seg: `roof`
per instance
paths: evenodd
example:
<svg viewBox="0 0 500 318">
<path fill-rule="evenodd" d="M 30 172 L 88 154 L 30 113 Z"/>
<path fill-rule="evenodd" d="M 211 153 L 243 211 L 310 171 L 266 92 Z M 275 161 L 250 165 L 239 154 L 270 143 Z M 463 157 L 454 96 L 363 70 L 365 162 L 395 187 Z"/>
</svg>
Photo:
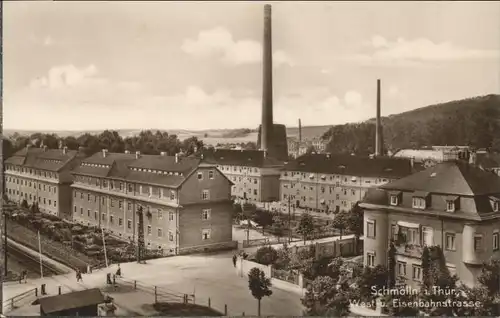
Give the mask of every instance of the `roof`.
<svg viewBox="0 0 500 318">
<path fill-rule="evenodd" d="M 496 194 L 500 193 L 500 178 L 499 176 L 463 162 L 456 161 L 452 162 L 444 162 L 417 173 L 381 186 L 378 188 L 389 190 L 422 191 L 433 193 L 456 195 L 463 195 L 467 196 Z"/>
<path fill-rule="evenodd" d="M 20 165 L 25 167 L 51 171 L 58 171 L 67 165 L 66 164 L 76 157 L 80 157 L 84 156 L 75 150 L 52 149 L 27 147 L 20 150 L 11 157 L 5 160 L 6 164 Z"/>
<path fill-rule="evenodd" d="M 431 160 L 438 161 L 442 161 L 444 158 L 444 154 L 442 150 L 437 150 L 417 149 L 402 149 L 398 151 L 392 156 L 399 158 L 414 158 L 416 162 L 421 162 L 429 159 Z"/>
<path fill-rule="evenodd" d="M 103 295 L 98 288 L 92 288 L 94 289 L 89 289 L 65 294 L 48 297 L 40 298 L 39 301 L 42 311 L 47 314 L 50 313 L 54 313 L 66 310 L 104 303 L 105 300 Z"/>
<path fill-rule="evenodd" d="M 298 171 L 315 173 L 336 174 L 353 176 L 374 177 L 399 178 L 407 176 L 412 173 L 412 167 L 409 159 L 386 157 L 371 157 L 331 154 L 306 154 L 290 162 L 286 163 L 283 169 L 289 171 Z"/>
<path fill-rule="evenodd" d="M 500 168 L 500 154 L 494 153 L 476 153 L 476 164 L 480 166 L 485 169 Z"/>
<path fill-rule="evenodd" d="M 179 187 L 187 178 L 192 173 L 200 166 L 202 160 L 197 158 L 182 157 L 176 162 L 175 156 L 157 155 L 140 155 L 136 158 L 136 154 L 108 153 L 104 156 L 103 152 L 99 152 L 83 160 L 80 165 L 73 170 L 73 174 L 100 177 L 105 177 L 141 183 L 151 184 L 170 187 Z"/>
<path fill-rule="evenodd" d="M 258 150 L 243 150 L 221 149 L 215 149 L 215 151 L 207 151 L 203 153 L 204 161 L 209 162 L 215 163 L 221 165 L 230 165 L 245 166 L 256 167 L 279 166 L 283 166 L 283 161 L 282 161 L 266 156 L 264 151 Z"/>
</svg>

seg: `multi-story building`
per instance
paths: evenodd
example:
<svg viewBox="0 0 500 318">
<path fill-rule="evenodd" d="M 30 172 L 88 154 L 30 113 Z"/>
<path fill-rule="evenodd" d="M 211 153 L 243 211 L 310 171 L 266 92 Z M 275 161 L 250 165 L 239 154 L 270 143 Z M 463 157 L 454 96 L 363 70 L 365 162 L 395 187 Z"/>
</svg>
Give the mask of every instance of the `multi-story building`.
<svg viewBox="0 0 500 318">
<path fill-rule="evenodd" d="M 35 148 L 29 146 L 17 152 L 11 157 L 5 160 L 5 193 L 9 199 L 20 204 L 24 201 L 30 206 L 37 205 L 40 212 L 47 213 L 66 219 L 71 219 L 71 187 L 72 179 L 71 170 L 78 165 L 81 159 L 85 157 L 82 151 L 68 150 L 65 146 L 61 149 Z"/>
<path fill-rule="evenodd" d="M 354 204 L 362 199 L 368 189 L 410 175 L 414 170 L 410 160 L 384 157 L 364 157 L 344 155 L 320 154 L 306 154 L 286 164 L 281 172 L 280 185 L 280 199 L 286 206 L 289 202 L 293 208 L 299 208 L 311 212 L 315 217 L 328 218 L 333 217 L 332 212 L 348 211 Z"/>
<path fill-rule="evenodd" d="M 500 177 L 463 162 L 444 162 L 428 169 L 370 190 L 360 206 L 364 209 L 364 262 L 366 266 L 387 265 L 388 258 L 387 251 L 391 241 L 396 242 L 396 271 L 399 277 L 405 279 L 408 285 L 417 288 L 422 279 L 421 257 L 423 246 L 440 246 L 443 250 L 447 266 L 452 274 L 457 274 L 461 281 L 469 285 L 474 285 L 481 270 L 481 263 L 492 258 L 500 258 L 499 240 L 500 222 Z"/>
<path fill-rule="evenodd" d="M 310 148 L 313 148 L 315 153 L 324 153 L 326 150 L 327 142 L 320 138 L 315 138 L 308 140 L 300 141 L 295 138 L 291 137 L 292 138 L 288 138 L 288 152 L 290 157 L 296 158 L 307 153 Z"/>
<path fill-rule="evenodd" d="M 217 149 L 215 151 L 206 153 L 206 158 L 216 165 L 222 173 L 226 175 L 228 179 L 233 182 L 231 193 L 234 199 L 243 199 L 248 201 L 257 203 L 262 202 L 272 202 L 279 201 L 279 184 L 280 170 L 283 166 L 283 161 L 268 157 L 265 151 L 255 150 L 239 150 Z"/>
<path fill-rule="evenodd" d="M 393 156 L 399 158 L 410 158 L 414 160 L 418 163 L 421 163 L 427 167 L 429 167 L 441 162 L 447 161 L 462 160 L 468 160 L 470 151 L 470 148 L 467 146 L 432 146 L 431 148 L 421 149 L 401 149 L 395 152 Z"/>
<path fill-rule="evenodd" d="M 206 163 L 201 159 L 176 156 L 158 155 L 142 155 L 138 152 L 134 154 L 126 153 L 110 153 L 104 150 L 84 160 L 73 171 L 74 178 L 72 204 L 73 219 L 80 223 L 104 228 L 112 234 L 133 241 L 137 240 L 139 225 L 138 212 L 142 206 L 144 221 L 144 235 L 147 248 L 162 250 L 164 254 L 178 254 L 196 251 L 211 250 L 235 246 L 232 240 L 232 218 L 231 183 L 214 165 Z"/>
</svg>

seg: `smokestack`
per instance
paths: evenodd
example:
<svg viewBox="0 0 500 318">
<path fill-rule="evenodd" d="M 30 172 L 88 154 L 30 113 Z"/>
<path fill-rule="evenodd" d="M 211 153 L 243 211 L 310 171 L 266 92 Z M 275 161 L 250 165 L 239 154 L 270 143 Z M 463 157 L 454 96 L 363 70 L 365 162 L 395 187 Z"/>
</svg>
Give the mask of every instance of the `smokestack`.
<svg viewBox="0 0 500 318">
<path fill-rule="evenodd" d="M 264 25 L 263 48 L 263 75 L 262 108 L 261 139 L 261 150 L 267 150 L 271 145 L 271 140 L 273 124 L 273 98 L 272 75 L 272 30 L 271 9 L 271 5 L 268 4 L 264 6 Z"/>
<path fill-rule="evenodd" d="M 376 130 L 375 151 L 375 156 L 379 156 L 382 155 L 382 150 L 383 142 L 382 137 L 381 116 L 381 83 L 380 79 L 377 79 L 377 103 L 376 108 L 377 106 L 376 113 Z"/>
<path fill-rule="evenodd" d="M 299 119 L 299 143 L 303 142 L 302 141 L 302 130 L 301 123 L 301 119 Z"/>
</svg>

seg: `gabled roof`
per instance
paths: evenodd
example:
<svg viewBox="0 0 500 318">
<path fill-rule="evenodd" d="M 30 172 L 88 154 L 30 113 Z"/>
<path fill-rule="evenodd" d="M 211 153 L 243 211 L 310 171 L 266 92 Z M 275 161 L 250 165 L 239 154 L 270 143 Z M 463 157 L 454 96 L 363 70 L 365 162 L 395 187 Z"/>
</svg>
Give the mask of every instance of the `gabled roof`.
<svg viewBox="0 0 500 318">
<path fill-rule="evenodd" d="M 94 289 L 89 289 L 65 294 L 48 297 L 40 298 L 39 301 L 41 310 L 46 314 L 50 313 L 54 313 L 66 310 L 101 304 L 105 302 L 104 296 L 98 288 L 92 288 Z"/>
<path fill-rule="evenodd" d="M 30 168 L 52 171 L 58 171 L 64 167 L 69 162 L 76 157 L 82 157 L 83 155 L 74 150 L 50 149 L 26 147 L 26 148 L 20 150 L 11 157 L 6 160 L 5 163 L 10 164 L 19 165 Z"/>
<path fill-rule="evenodd" d="M 205 162 L 210 162 L 215 164 L 224 165 L 232 165 L 243 166 L 256 167 L 263 168 L 261 167 L 282 166 L 284 162 L 267 156 L 266 156 L 264 151 L 258 150 L 243 150 L 221 149 L 216 149 L 213 151 L 205 151 L 203 154 Z"/>
<path fill-rule="evenodd" d="M 410 160 L 406 159 L 386 157 L 371 157 L 331 154 L 305 154 L 286 164 L 283 169 L 289 171 L 297 171 L 314 173 L 335 174 L 353 176 L 371 177 L 400 178 L 410 175 L 412 171 Z"/>
<path fill-rule="evenodd" d="M 104 157 L 103 152 L 99 152 L 82 161 L 81 165 L 73 170 L 73 174 L 77 174 L 89 176 L 104 177 L 140 183 L 150 184 L 171 187 L 179 187 L 189 176 L 194 171 L 200 166 L 201 160 L 196 158 L 191 158 L 181 157 L 176 161 L 175 156 L 151 155 L 140 155 L 136 158 L 136 154 L 106 153 Z"/>
<path fill-rule="evenodd" d="M 432 193 L 469 196 L 495 194 L 500 193 L 500 177 L 490 172 L 485 171 L 474 166 L 461 162 L 456 161 L 452 162 L 446 162 L 440 163 L 425 170 L 381 186 L 378 188 L 389 190 L 420 191 L 426 191 Z"/>
</svg>

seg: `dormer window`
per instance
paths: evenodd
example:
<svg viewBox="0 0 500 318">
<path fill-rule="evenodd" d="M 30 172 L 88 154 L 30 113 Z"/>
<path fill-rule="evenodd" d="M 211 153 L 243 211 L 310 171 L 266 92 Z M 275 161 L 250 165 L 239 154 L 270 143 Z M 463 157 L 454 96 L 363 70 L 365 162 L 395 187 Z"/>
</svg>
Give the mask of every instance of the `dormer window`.
<svg viewBox="0 0 500 318">
<path fill-rule="evenodd" d="M 455 202 L 452 200 L 447 200 L 446 205 L 446 211 L 449 212 L 455 212 Z"/>
<path fill-rule="evenodd" d="M 390 198 L 390 204 L 393 206 L 397 206 L 399 204 L 399 200 L 398 195 L 391 195 Z"/>
<path fill-rule="evenodd" d="M 493 204 L 493 211 L 495 212 L 499 212 L 500 210 L 500 202 L 498 201 L 494 201 Z"/>
<path fill-rule="evenodd" d="M 425 198 L 421 197 L 413 197 L 412 203 L 412 207 L 416 209 L 425 209 L 426 207 L 426 202 Z"/>
</svg>

